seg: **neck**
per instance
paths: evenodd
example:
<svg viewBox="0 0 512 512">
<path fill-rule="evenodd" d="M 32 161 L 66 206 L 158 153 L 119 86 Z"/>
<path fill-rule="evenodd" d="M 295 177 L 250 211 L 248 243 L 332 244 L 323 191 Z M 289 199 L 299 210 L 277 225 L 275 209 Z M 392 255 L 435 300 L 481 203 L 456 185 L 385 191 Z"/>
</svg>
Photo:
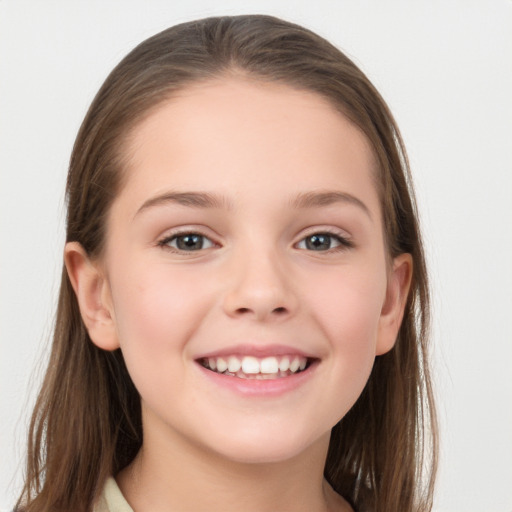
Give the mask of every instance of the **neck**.
<svg viewBox="0 0 512 512">
<path fill-rule="evenodd" d="M 228 460 L 220 455 L 191 444 L 173 442 L 168 432 L 164 440 L 159 438 L 158 433 L 145 431 L 143 447 L 133 462 L 116 477 L 123 494 L 135 512 L 147 510 L 158 512 L 173 510 L 188 511 L 207 510 L 211 512 L 229 511 L 262 512 L 280 510 L 311 510 L 326 512 L 351 510 L 347 503 L 331 489 L 323 477 L 323 472 L 329 439 L 327 434 L 299 455 L 284 461 L 263 463 L 250 463 Z"/>
</svg>

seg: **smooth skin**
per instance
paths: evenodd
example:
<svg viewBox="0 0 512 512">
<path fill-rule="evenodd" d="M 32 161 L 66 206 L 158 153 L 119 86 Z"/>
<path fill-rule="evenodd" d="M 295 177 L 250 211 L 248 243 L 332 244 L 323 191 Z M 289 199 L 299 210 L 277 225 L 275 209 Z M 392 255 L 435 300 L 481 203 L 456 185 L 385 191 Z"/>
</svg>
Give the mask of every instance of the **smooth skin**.
<svg viewBox="0 0 512 512">
<path fill-rule="evenodd" d="M 375 184 L 375 160 L 365 136 L 319 95 L 284 86 L 229 76 L 189 87 L 159 106 L 133 130 L 127 142 L 128 162 L 125 185 L 113 203 L 108 221 L 105 251 L 99 260 L 90 260 L 77 242 L 66 245 L 65 260 L 91 340 L 103 350 L 121 349 L 142 401 L 144 445 L 132 464 L 116 476 L 122 492 L 135 511 L 302 511 L 346 511 L 352 508 L 324 482 L 323 472 L 331 428 L 346 414 L 364 389 L 376 356 L 392 349 L 402 318 L 411 278 L 412 262 L 408 253 L 391 260 L 386 253 L 379 199 Z M 282 345 L 305 352 L 318 362 L 305 380 L 285 394 L 252 397 L 211 382 L 197 360 L 203 354 L 240 345 Z"/>
</svg>

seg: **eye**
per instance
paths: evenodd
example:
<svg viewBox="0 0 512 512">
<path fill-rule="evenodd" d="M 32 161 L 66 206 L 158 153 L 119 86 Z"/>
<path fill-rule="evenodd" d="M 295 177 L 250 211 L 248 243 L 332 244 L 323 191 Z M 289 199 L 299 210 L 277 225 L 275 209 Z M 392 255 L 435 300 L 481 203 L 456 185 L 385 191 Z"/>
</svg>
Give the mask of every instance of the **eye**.
<svg viewBox="0 0 512 512">
<path fill-rule="evenodd" d="M 333 249 L 353 247 L 352 246 L 351 242 L 341 236 L 330 233 L 314 233 L 309 235 L 303 239 L 297 244 L 297 248 L 313 251 L 328 251 Z"/>
<path fill-rule="evenodd" d="M 210 248 L 216 245 L 209 238 L 201 234 L 195 233 L 181 233 L 166 238 L 158 244 L 165 247 L 169 247 L 176 250 L 188 252 L 197 251 Z"/>
</svg>

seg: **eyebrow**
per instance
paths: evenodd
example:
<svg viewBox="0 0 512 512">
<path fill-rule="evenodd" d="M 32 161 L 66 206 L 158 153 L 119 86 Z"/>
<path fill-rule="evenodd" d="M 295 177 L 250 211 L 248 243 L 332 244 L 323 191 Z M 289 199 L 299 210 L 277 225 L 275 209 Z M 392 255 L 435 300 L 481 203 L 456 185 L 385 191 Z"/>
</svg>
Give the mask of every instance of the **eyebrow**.
<svg viewBox="0 0 512 512">
<path fill-rule="evenodd" d="M 338 203 L 342 203 L 351 204 L 358 207 L 366 213 L 371 220 L 372 218 L 371 212 L 364 202 L 349 193 L 337 191 L 322 191 L 318 192 L 311 192 L 299 193 L 291 202 L 292 207 L 300 209 L 329 206 Z"/>
<path fill-rule="evenodd" d="M 141 212 L 152 207 L 173 203 L 187 207 L 198 208 L 205 208 L 232 209 L 232 203 L 224 196 L 203 192 L 168 192 L 149 199 L 137 210 L 135 216 Z M 295 209 L 304 209 L 330 206 L 337 203 L 351 204 L 358 207 L 367 214 L 370 219 L 372 218 L 371 212 L 364 202 L 349 193 L 338 191 L 324 191 L 314 192 L 308 192 L 300 193 L 290 201 L 291 207 Z"/>
<path fill-rule="evenodd" d="M 173 203 L 187 207 L 200 208 L 220 208 L 231 209 L 231 204 L 225 197 L 205 192 L 168 192 L 146 200 L 138 210 L 135 215 L 137 215 L 144 210 L 156 206 L 164 205 L 169 203 Z"/>
</svg>

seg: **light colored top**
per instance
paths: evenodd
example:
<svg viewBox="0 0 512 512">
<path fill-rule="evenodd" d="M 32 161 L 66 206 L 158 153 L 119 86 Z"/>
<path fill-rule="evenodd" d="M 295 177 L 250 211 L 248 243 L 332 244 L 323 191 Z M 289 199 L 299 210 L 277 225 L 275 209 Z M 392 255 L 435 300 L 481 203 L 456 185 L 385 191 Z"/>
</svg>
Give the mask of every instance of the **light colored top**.
<svg viewBox="0 0 512 512">
<path fill-rule="evenodd" d="M 94 512 L 133 512 L 133 510 L 128 503 L 122 494 L 114 478 L 110 477 L 105 484 L 100 498 L 94 508 Z"/>
</svg>

